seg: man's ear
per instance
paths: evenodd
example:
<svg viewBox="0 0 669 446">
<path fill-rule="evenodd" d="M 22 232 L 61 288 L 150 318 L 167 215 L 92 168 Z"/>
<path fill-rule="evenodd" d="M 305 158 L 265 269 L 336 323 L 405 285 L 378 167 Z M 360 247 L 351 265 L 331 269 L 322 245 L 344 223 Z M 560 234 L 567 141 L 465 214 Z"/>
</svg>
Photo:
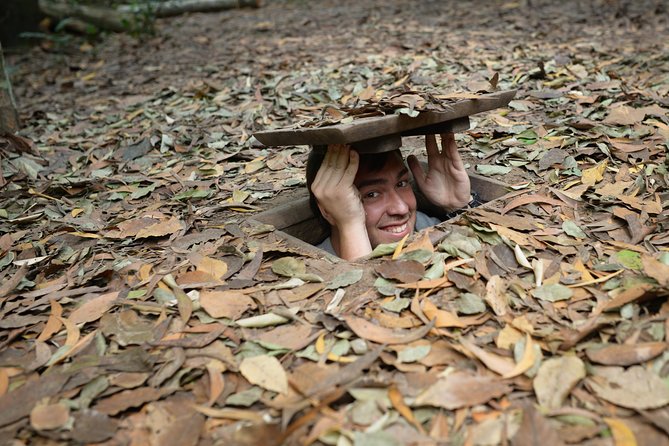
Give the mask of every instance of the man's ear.
<svg viewBox="0 0 669 446">
<path fill-rule="evenodd" d="M 332 217 L 325 209 L 321 204 L 317 202 L 317 204 L 321 214 L 326 221 L 331 225 L 329 226 L 334 226 L 334 220 Z"/>
</svg>

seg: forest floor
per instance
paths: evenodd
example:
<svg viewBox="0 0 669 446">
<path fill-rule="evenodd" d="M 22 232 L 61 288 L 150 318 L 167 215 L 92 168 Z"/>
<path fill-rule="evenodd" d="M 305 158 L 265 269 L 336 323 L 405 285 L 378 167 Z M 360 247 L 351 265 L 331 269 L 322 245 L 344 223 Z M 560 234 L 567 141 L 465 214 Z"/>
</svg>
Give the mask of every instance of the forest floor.
<svg viewBox="0 0 669 446">
<path fill-rule="evenodd" d="M 597 445 L 669 444 L 669 222 L 667 218 L 669 125 L 669 13 L 663 0 L 470 1 L 349 0 L 269 1 L 262 8 L 189 15 L 158 21 L 156 35 L 142 40 L 115 33 L 93 42 L 48 40 L 30 50 L 7 55 L 23 126 L 18 136 L 1 136 L 0 273 L 0 444 L 207 445 L 406 445 L 580 444 Z M 456 135 L 461 152 L 471 171 L 509 184 L 508 196 L 474 209 L 361 262 L 339 262 L 285 241 L 274 229 L 248 218 L 303 194 L 307 147 L 263 147 L 251 136 L 256 131 L 290 126 L 320 116 L 325 106 L 378 99 L 398 90 L 467 95 L 493 90 L 518 90 L 510 106 L 473 116 L 471 130 Z M 406 151 L 423 155 L 421 139 L 406 139 Z"/>
</svg>

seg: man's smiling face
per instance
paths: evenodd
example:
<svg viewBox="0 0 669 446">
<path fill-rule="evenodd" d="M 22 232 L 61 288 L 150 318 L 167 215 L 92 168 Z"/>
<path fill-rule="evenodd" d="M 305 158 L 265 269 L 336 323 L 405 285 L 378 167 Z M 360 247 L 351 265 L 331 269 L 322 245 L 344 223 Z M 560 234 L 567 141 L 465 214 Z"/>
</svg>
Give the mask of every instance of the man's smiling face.
<svg viewBox="0 0 669 446">
<path fill-rule="evenodd" d="M 410 175 L 399 150 L 389 154 L 384 165 L 379 169 L 374 167 L 372 162 L 365 162 L 361 163 L 354 182 L 359 191 L 366 216 L 365 222 L 372 249 L 380 244 L 390 243 L 398 241 L 414 230 L 416 218 L 416 199 L 409 180 Z"/>
</svg>

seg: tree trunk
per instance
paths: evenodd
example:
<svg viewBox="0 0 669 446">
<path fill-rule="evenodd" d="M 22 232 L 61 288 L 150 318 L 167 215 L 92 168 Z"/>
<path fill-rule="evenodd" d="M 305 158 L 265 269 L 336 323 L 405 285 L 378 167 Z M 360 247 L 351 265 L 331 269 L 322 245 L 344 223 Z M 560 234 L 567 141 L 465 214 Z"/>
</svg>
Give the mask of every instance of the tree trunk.
<svg viewBox="0 0 669 446">
<path fill-rule="evenodd" d="M 211 12 L 246 7 L 257 8 L 261 6 L 261 0 L 168 0 L 163 2 L 149 2 L 148 5 L 141 4 L 137 5 L 123 5 L 118 8 L 119 11 L 136 13 L 134 12 L 148 11 L 154 13 L 156 17 L 169 17 L 178 15 L 189 12 Z"/>
<path fill-rule="evenodd" d="M 127 12 L 123 13 L 113 9 L 97 6 L 90 6 L 51 0 L 39 0 L 39 7 L 45 14 L 60 19 L 68 18 L 68 17 L 80 19 L 103 29 L 122 32 L 126 30 L 131 29 L 134 23 L 134 14 Z"/>
<path fill-rule="evenodd" d="M 156 17 L 168 17 L 190 12 L 209 12 L 244 7 L 257 7 L 261 6 L 261 0 L 170 0 L 163 2 L 152 1 L 147 3 L 135 5 L 122 5 L 114 9 L 100 6 L 75 4 L 60 0 L 39 0 L 40 9 L 47 15 L 60 19 L 69 17 L 79 19 L 92 24 L 100 28 L 120 32 L 137 28 L 136 18 L 143 13 Z"/>
<path fill-rule="evenodd" d="M 10 81 L 7 72 L 4 61 L 1 43 L 0 46 L 0 133 L 4 132 L 13 133 L 17 132 L 19 128 L 19 121 Z"/>
</svg>

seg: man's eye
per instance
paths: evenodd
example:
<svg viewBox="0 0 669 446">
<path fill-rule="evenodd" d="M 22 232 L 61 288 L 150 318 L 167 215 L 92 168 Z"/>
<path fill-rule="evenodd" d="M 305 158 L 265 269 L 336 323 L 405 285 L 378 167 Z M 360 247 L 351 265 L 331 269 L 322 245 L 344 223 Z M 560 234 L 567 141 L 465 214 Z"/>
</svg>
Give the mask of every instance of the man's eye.
<svg viewBox="0 0 669 446">
<path fill-rule="evenodd" d="M 405 187 L 409 186 L 409 181 L 407 180 L 401 180 L 397 183 L 397 187 L 401 188 L 405 188 Z"/>
<path fill-rule="evenodd" d="M 378 192 L 372 191 L 374 192 L 368 192 L 363 195 L 363 199 L 372 199 L 376 198 L 380 195 Z"/>
</svg>

